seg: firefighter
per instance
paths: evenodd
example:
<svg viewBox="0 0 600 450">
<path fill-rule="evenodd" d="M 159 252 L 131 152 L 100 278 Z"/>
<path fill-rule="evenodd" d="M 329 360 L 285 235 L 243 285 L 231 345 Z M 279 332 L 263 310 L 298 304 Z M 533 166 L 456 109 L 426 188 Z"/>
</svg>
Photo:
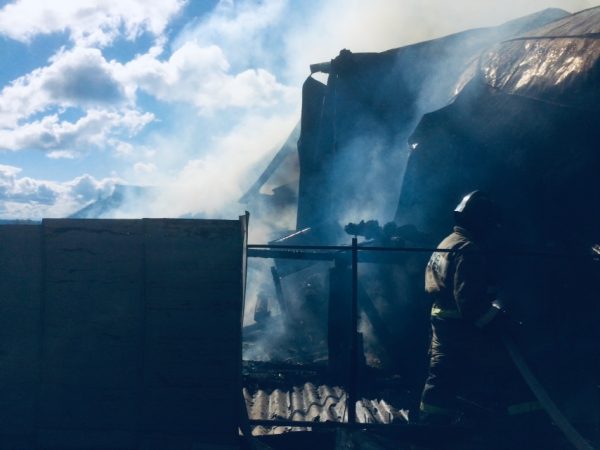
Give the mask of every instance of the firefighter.
<svg viewBox="0 0 600 450">
<path fill-rule="evenodd" d="M 496 420 L 499 413 L 507 417 L 540 410 L 540 406 L 519 376 L 502 345 L 498 333 L 505 328 L 506 314 L 497 300 L 496 283 L 487 250 L 500 224 L 499 208 L 482 191 L 474 191 L 464 197 L 454 211 L 455 223 L 454 231 L 437 246 L 450 252 L 434 252 L 428 263 L 425 274 L 425 290 L 432 300 L 431 319 L 432 329 L 429 372 L 422 394 L 420 408 L 420 419 L 426 423 L 437 424 L 471 423 L 479 419 Z"/>
</svg>

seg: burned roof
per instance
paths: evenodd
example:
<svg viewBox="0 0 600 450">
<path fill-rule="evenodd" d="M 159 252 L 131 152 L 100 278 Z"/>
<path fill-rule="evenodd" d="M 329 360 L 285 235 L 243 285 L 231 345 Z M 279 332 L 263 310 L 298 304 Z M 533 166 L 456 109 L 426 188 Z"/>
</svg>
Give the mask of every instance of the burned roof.
<svg viewBox="0 0 600 450">
<path fill-rule="evenodd" d="M 600 33 L 600 7 L 593 7 L 564 17 L 560 19 L 546 24 L 535 30 L 529 32 L 524 36 L 567 37 L 579 37 L 588 36 Z"/>
<path fill-rule="evenodd" d="M 564 106 L 591 109 L 598 109 L 598 104 L 596 100 L 600 87 L 598 80 L 598 61 L 600 57 L 600 6 L 564 18 L 518 37 L 499 43 L 481 56 L 480 69 L 484 82 L 492 88 L 505 93 L 559 104 Z"/>
<path fill-rule="evenodd" d="M 437 111 L 424 115 L 409 140 L 411 151 L 395 219 L 402 223 L 408 221 L 436 233 L 450 225 L 451 216 L 446 214 L 461 195 L 476 185 L 506 199 L 510 209 L 528 209 L 526 217 L 536 216 L 536 226 L 546 229 L 545 234 L 552 236 L 562 223 L 579 223 L 587 239 L 594 233 L 590 214 L 581 202 L 572 202 L 585 191 L 588 198 L 595 190 L 588 180 L 597 172 L 596 127 L 600 89 L 599 59 L 600 55 L 600 8 L 593 8 L 566 17 L 493 46 L 480 57 L 476 70 L 452 104 Z M 561 209 L 550 210 L 551 205 L 561 205 Z M 513 193 L 525 189 L 526 195 Z M 426 174 L 437 173 L 435 179 Z"/>
<path fill-rule="evenodd" d="M 496 27 L 474 29 L 378 53 L 353 53 L 345 49 L 331 63 L 317 66 L 330 72 L 327 87 L 309 77 L 303 87 L 302 126 L 298 147 L 300 172 L 297 228 L 301 229 L 328 220 L 338 221 L 388 217 L 397 201 L 406 160 L 406 139 L 424 114 L 448 105 L 458 91 L 465 68 L 478 59 L 481 53 L 495 43 L 517 36 L 569 15 L 565 10 L 548 9 Z"/>
</svg>

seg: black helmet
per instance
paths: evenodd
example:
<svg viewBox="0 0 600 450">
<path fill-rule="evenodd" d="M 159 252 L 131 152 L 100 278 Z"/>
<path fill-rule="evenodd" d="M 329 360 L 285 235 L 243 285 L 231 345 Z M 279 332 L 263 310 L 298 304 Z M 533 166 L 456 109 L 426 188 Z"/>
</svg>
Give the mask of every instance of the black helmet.
<svg viewBox="0 0 600 450">
<path fill-rule="evenodd" d="M 475 190 L 464 197 L 454 210 L 454 218 L 457 225 L 463 227 L 468 230 L 476 233 L 480 233 L 499 226 L 501 221 L 500 211 L 497 205 L 483 192 Z"/>
</svg>

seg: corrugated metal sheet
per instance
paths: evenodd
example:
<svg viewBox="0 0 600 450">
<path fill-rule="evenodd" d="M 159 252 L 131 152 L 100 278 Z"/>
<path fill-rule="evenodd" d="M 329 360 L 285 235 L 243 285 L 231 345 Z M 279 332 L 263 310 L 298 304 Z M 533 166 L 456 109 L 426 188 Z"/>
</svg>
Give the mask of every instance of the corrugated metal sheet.
<svg viewBox="0 0 600 450">
<path fill-rule="evenodd" d="M 306 383 L 302 386 L 296 387 L 288 391 L 277 389 L 271 391 L 259 390 L 252 392 L 244 388 L 243 392 L 247 407 L 249 418 L 253 420 L 288 420 L 318 422 L 342 422 L 347 420 L 346 392 L 339 387 L 333 387 L 325 385 L 316 386 L 311 383 Z M 385 424 L 403 422 L 407 422 L 407 412 L 395 408 L 384 400 L 371 400 L 363 398 L 356 403 L 356 414 L 358 423 L 380 423 Z M 257 435 L 266 434 L 277 434 L 300 429 L 292 427 L 276 427 L 268 428 L 259 426 L 254 429 L 253 434 Z"/>
</svg>

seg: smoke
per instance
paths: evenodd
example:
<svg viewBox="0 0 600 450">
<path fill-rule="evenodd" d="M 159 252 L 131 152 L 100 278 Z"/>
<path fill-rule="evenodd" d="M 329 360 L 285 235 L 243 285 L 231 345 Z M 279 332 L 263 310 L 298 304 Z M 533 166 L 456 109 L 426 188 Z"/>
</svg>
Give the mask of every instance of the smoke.
<svg viewBox="0 0 600 450">
<path fill-rule="evenodd" d="M 219 54 L 219 70 L 228 74 L 213 78 L 230 84 L 233 75 L 259 69 L 272 75 L 276 89 L 268 96 L 270 104 L 237 106 L 235 101 L 225 102 L 222 89 L 202 90 L 202 103 L 214 91 L 217 104 L 228 103 L 209 115 L 199 106 L 194 92 L 203 80 L 192 80 L 188 70 L 180 81 L 181 91 L 175 96 L 176 83 L 170 83 L 168 92 L 161 94 L 166 100 L 183 102 L 190 94 L 197 109 L 179 108 L 176 127 L 168 134 L 150 137 L 147 151 L 134 153 L 131 171 L 124 176 L 136 184 L 160 185 L 161 194 L 142 205 L 130 205 L 119 212 L 126 216 L 165 216 L 230 217 L 242 213 L 244 206 L 236 203 L 263 167 L 299 119 L 300 85 L 308 73 L 309 64 L 333 59 L 343 47 L 356 52 L 376 52 L 476 27 L 491 26 L 549 7 L 558 7 L 573 11 L 600 3 L 583 0 L 562 0 L 552 3 L 542 0 L 526 2 L 478 2 L 474 0 L 447 1 L 436 0 L 397 2 L 378 0 L 366 3 L 355 0 L 288 2 L 281 0 L 247 0 L 235 2 L 220 2 L 216 8 L 198 22 L 189 24 L 171 43 L 173 55 L 184 58 L 186 48 L 209 49 Z M 390 200 L 370 201 L 373 211 L 361 211 L 387 220 L 392 212 L 381 213 Z M 169 59 L 177 68 L 188 67 L 173 56 Z M 152 85 L 161 93 L 163 89 L 152 74 Z M 265 239 L 269 233 L 264 227 L 257 235 Z M 359 212 L 348 211 L 348 217 L 358 218 Z M 210 67 L 203 67 L 203 72 L 210 72 Z M 438 80 L 433 80 L 428 84 L 435 85 Z M 144 62 L 144 68 L 153 66 Z M 376 173 L 385 173 L 382 167 Z"/>
<path fill-rule="evenodd" d="M 426 40 L 440 37 L 467 29 L 499 25 L 507 21 L 548 8 L 562 8 L 569 12 L 573 12 L 599 5 L 598 0 L 532 0 L 527 2 L 503 1 L 483 2 L 476 0 L 415 0 L 398 2 L 387 0 L 375 0 L 368 2 L 357 0 L 331 0 L 327 2 L 311 2 L 304 15 L 298 18 L 285 38 L 287 54 L 292 56 L 288 62 L 288 72 L 292 80 L 300 74 L 305 74 L 309 64 L 329 60 L 336 56 L 343 47 L 355 52 L 378 52 Z"/>
<path fill-rule="evenodd" d="M 258 109 L 248 106 L 241 108 L 230 107 L 208 116 L 181 108 L 177 124 L 170 134 L 150 137 L 144 158 L 137 152 L 130 171 L 123 175 L 135 184 L 161 186 L 161 193 L 142 205 L 127 205 L 118 212 L 126 217 L 145 216 L 231 217 L 243 212 L 244 206 L 237 202 L 267 162 L 299 119 L 300 84 L 308 74 L 308 64 L 333 59 L 343 47 L 358 52 L 380 51 L 457 32 L 469 28 L 493 25 L 552 6 L 574 11 L 600 3 L 582 0 L 562 0 L 551 4 L 544 0 L 534 0 L 526 3 L 480 2 L 469 0 L 450 2 L 439 0 L 400 2 L 377 0 L 369 2 L 333 0 L 326 3 L 311 1 L 300 4 L 278 0 L 222 2 L 198 23 L 188 25 L 172 42 L 173 54 L 193 42 L 195 46 L 219 48 L 231 71 L 266 70 L 287 88 L 272 99 L 272 104 Z M 265 239 L 270 234 L 264 228 L 255 235 Z M 380 208 L 372 213 L 383 218 Z"/>
<path fill-rule="evenodd" d="M 155 151 L 154 161 L 150 163 L 138 163 L 135 176 L 140 184 L 152 184 L 160 187 L 158 194 L 154 196 L 149 204 L 143 205 L 137 211 L 128 204 L 119 212 L 123 215 L 155 217 L 162 216 L 173 217 L 190 216 L 206 218 L 216 218 L 236 216 L 243 212 L 243 206 L 237 202 L 255 180 L 260 163 L 264 163 L 283 142 L 295 124 L 296 118 L 293 114 L 286 117 L 269 117 L 248 115 L 227 134 L 216 136 L 204 143 L 203 155 L 184 162 L 183 167 L 170 173 L 159 172 L 157 168 L 176 164 L 180 161 L 170 161 L 173 156 L 166 147 L 176 142 L 182 152 L 198 145 L 194 141 L 195 135 L 189 136 L 190 141 L 180 139 L 161 139 Z M 159 156 L 166 155 L 165 159 Z"/>
</svg>

